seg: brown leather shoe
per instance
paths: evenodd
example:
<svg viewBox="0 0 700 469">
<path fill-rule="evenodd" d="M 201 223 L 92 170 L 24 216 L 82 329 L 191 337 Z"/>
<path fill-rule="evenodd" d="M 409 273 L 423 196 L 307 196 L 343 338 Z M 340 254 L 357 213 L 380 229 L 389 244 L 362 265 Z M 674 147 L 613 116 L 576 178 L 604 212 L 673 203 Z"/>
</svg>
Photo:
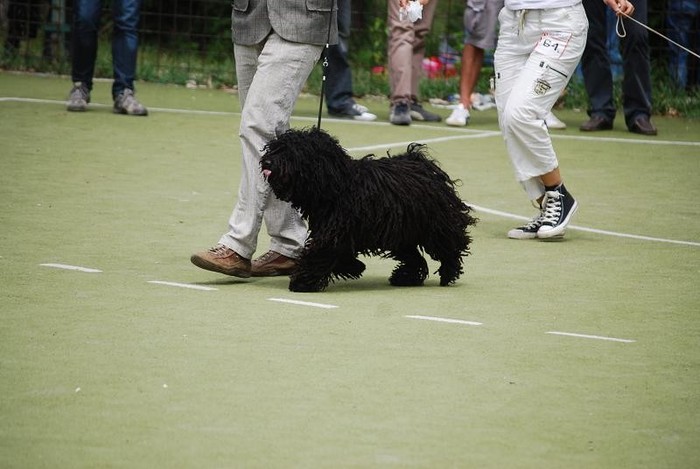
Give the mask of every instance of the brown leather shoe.
<svg viewBox="0 0 700 469">
<path fill-rule="evenodd" d="M 641 114 L 634 118 L 633 122 L 629 129 L 630 132 L 646 135 L 654 136 L 658 133 L 656 128 L 651 122 L 649 117 L 645 115 Z"/>
<path fill-rule="evenodd" d="M 234 251 L 223 245 L 220 244 L 205 251 L 191 255 L 191 262 L 195 265 L 203 269 L 224 274 L 243 278 L 247 278 L 251 276 L 251 264 L 250 260 L 243 258 Z"/>
<path fill-rule="evenodd" d="M 592 131 L 611 130 L 613 127 L 613 122 L 605 117 L 597 115 L 592 115 L 589 120 L 583 123 L 580 127 L 580 131 Z"/>
<path fill-rule="evenodd" d="M 269 251 L 258 258 L 252 261 L 251 273 L 253 277 L 285 276 L 290 275 L 297 269 L 297 261 L 274 251 Z"/>
</svg>

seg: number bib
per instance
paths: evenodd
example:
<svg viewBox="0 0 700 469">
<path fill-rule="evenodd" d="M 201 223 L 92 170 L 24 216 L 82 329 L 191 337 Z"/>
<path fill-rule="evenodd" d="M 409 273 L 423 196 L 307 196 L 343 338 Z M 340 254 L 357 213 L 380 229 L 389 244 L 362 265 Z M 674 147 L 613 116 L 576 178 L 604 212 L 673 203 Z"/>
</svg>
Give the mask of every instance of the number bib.
<svg viewBox="0 0 700 469">
<path fill-rule="evenodd" d="M 545 56 L 555 58 L 560 58 L 564 52 L 572 35 L 571 33 L 563 32 L 544 32 L 534 50 Z"/>
</svg>

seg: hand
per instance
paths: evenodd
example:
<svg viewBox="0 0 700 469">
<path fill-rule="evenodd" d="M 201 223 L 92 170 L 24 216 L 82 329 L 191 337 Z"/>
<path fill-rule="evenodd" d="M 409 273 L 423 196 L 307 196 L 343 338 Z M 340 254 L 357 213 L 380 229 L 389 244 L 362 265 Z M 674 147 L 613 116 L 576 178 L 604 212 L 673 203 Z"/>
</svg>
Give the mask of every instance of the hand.
<svg viewBox="0 0 700 469">
<path fill-rule="evenodd" d="M 627 0 L 603 0 L 605 4 L 609 6 L 616 14 L 618 16 L 623 14 L 628 16 L 632 15 L 634 11 L 634 7 L 632 3 Z"/>
</svg>

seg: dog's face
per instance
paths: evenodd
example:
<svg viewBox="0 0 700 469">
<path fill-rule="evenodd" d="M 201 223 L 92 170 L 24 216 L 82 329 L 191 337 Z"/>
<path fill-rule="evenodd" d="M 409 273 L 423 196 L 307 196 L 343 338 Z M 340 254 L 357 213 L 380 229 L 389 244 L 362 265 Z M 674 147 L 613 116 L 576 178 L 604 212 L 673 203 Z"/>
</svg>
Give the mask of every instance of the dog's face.
<svg viewBox="0 0 700 469">
<path fill-rule="evenodd" d="M 314 128 L 305 130 L 291 129 L 267 143 L 260 163 L 262 173 L 277 197 L 281 200 L 289 202 L 305 211 L 316 205 L 327 202 L 338 194 L 347 178 L 347 167 L 351 159 L 333 137 L 321 130 Z"/>
<path fill-rule="evenodd" d="M 275 151 L 267 151 L 261 160 L 261 169 L 263 176 L 270 186 L 277 197 L 281 200 L 289 202 L 291 199 L 292 182 L 290 180 L 290 176 L 284 152 L 279 149 Z"/>
</svg>

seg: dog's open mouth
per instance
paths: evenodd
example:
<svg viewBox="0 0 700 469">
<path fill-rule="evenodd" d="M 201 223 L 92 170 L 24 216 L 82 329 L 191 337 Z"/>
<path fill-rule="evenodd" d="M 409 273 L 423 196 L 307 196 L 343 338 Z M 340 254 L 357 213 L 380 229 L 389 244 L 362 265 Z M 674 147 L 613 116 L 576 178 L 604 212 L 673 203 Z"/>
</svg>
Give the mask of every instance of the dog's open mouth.
<svg viewBox="0 0 700 469">
<path fill-rule="evenodd" d="M 272 172 L 271 170 L 267 169 L 263 169 L 262 171 L 263 177 L 267 180 Z"/>
</svg>

